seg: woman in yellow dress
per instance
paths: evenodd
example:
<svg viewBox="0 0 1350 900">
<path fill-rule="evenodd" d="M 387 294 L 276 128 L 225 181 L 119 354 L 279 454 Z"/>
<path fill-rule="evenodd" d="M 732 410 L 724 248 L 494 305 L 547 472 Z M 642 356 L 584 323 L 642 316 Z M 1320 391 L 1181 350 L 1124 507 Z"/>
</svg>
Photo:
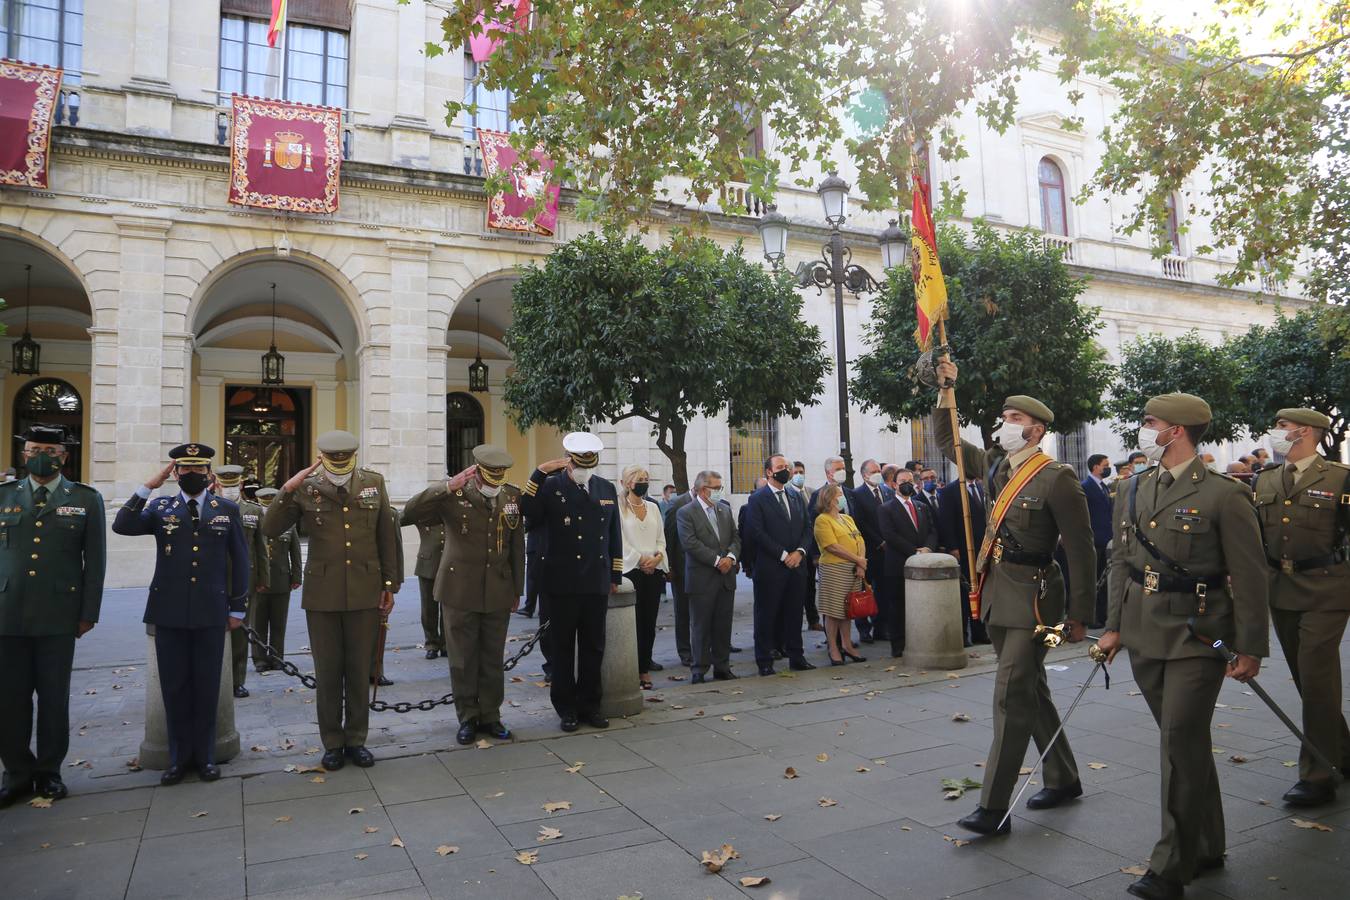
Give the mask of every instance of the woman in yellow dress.
<svg viewBox="0 0 1350 900">
<path fill-rule="evenodd" d="M 842 488 L 834 483 L 822 489 L 817 500 L 817 516 L 814 527 L 814 537 L 821 554 L 818 562 L 819 584 L 817 592 L 817 606 L 825 622 L 827 641 L 832 665 L 844 665 L 844 659 L 837 656 L 837 652 L 856 662 L 864 661 L 853 644 L 849 625 L 847 597 L 850 593 L 859 589 L 866 575 L 867 562 L 864 541 L 854 520 L 844 512 L 846 503 Z"/>
</svg>

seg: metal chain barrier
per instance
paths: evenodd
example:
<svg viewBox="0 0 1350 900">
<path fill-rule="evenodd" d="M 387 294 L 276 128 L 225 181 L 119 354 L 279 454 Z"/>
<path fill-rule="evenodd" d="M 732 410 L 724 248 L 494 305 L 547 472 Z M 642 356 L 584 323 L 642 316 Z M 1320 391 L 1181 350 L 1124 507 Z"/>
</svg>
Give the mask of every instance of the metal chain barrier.
<svg viewBox="0 0 1350 900">
<path fill-rule="evenodd" d="M 304 686 L 311 689 L 316 688 L 316 679 L 313 675 L 300 672 L 297 666 L 279 656 L 277 651 L 260 638 L 255 630 L 247 625 L 241 625 L 250 644 L 262 651 L 268 663 L 285 674 L 299 679 Z M 439 698 L 430 698 L 415 702 L 409 701 L 389 702 L 378 699 L 369 704 L 370 711 L 378 712 L 391 711 L 397 713 L 407 713 L 414 710 L 429 711 L 440 705 L 450 705 L 454 702 L 453 692 L 448 692 Z M 535 633 L 528 638 L 518 651 L 506 659 L 503 664 L 503 672 L 511 671 L 533 650 L 547 630 L 549 623 L 545 622 Z"/>
</svg>

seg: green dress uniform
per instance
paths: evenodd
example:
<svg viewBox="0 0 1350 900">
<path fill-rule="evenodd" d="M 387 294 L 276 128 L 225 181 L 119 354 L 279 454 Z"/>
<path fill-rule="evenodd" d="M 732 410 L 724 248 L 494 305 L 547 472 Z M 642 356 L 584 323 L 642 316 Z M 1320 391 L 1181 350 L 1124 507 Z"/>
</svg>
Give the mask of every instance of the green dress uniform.
<svg viewBox="0 0 1350 900">
<path fill-rule="evenodd" d="M 985 810 L 1007 811 L 1030 740 L 1042 752 L 1060 725 L 1043 664 L 1048 648 L 1034 631 L 1038 623 L 1054 627 L 1066 618 L 1090 622 L 1095 602 L 1095 549 L 1085 493 L 1071 466 L 1052 461 L 1031 478 L 1012 502 L 1000 528 L 993 552 L 983 562 L 982 616 L 998 658 L 994 700 L 993 741 L 986 765 L 980 804 Z M 1022 463 L 1035 454 L 1031 446 L 1010 455 L 997 447 L 988 451 L 962 440 L 966 474 L 985 474 L 991 530 L 995 503 Z M 1043 781 L 1048 791 L 1079 792 L 1079 773 L 1066 735 L 1060 734 L 1045 761 Z M 1004 408 L 1019 410 L 1048 425 L 1053 422 L 1053 412 L 1034 398 L 1018 395 L 1007 398 Z M 950 418 L 945 409 L 934 418 L 938 443 L 948 457 L 954 456 Z M 1066 598 L 1064 578 L 1052 556 L 1062 540 L 1068 563 L 1072 595 Z"/>
<path fill-rule="evenodd" d="M 1234 651 L 1259 658 L 1268 655 L 1267 573 L 1250 491 L 1241 483 L 1210 471 L 1198 456 L 1171 469 L 1152 468 L 1121 485 L 1113 510 L 1113 545 L 1108 577 L 1109 605 L 1107 631 L 1118 631 L 1122 647 L 1128 648 L 1133 675 L 1160 730 L 1162 833 L 1149 859 L 1149 870 L 1173 885 L 1188 884 L 1202 867 L 1222 858 L 1225 848 L 1224 819 L 1211 739 L 1211 719 L 1227 666 L 1212 646 L 1190 636 L 1187 622 L 1194 616 L 1197 633 L 1222 640 Z M 1193 395 L 1171 394 L 1151 399 L 1144 411 L 1171 425 L 1201 425 L 1210 422 L 1209 406 Z"/>
<path fill-rule="evenodd" d="M 445 654 L 446 646 L 440 605 L 434 594 L 434 586 L 445 544 L 445 529 L 438 519 L 434 524 L 417 524 L 419 535 L 419 548 L 413 574 L 418 578 L 421 606 L 421 623 L 424 636 L 424 648 L 430 657 L 436 653 Z M 410 517 L 405 506 L 400 519 L 400 526 L 416 524 Z"/>
<path fill-rule="evenodd" d="M 36 781 L 39 792 L 55 797 L 45 786 L 53 778 L 59 786 L 61 766 L 69 746 L 69 689 L 78 622 L 98 622 L 105 574 L 106 547 L 104 502 L 98 490 L 59 476 L 44 486 L 27 477 L 0 485 L 0 759 L 4 766 L 4 785 L 14 799 Z M 36 754 L 31 751 L 34 693 L 38 702 Z"/>
<path fill-rule="evenodd" d="M 1302 727 L 1309 740 L 1344 772 L 1350 761 L 1350 735 L 1342 709 L 1342 678 L 1339 649 L 1350 613 L 1350 563 L 1347 559 L 1347 533 L 1350 529 L 1350 468 L 1314 454 L 1295 464 L 1263 470 L 1256 478 L 1254 493 L 1269 570 L 1269 598 L 1274 627 L 1302 701 Z M 1312 799 L 1335 790 L 1332 773 L 1301 747 L 1298 777 Z M 1285 409 L 1276 418 L 1323 429 L 1330 427 L 1330 419 L 1315 410 Z"/>
<path fill-rule="evenodd" d="M 260 592 L 267 590 L 269 572 L 267 542 L 260 529 L 264 508 L 257 503 L 243 498 L 240 489 L 244 471 L 241 465 L 224 465 L 216 469 L 217 479 L 222 489 L 222 496 L 237 503 L 249 553 L 252 576 L 248 601 L 248 620 L 252 619 L 252 612 Z M 249 653 L 247 635 L 242 628 L 231 630 L 232 687 L 236 698 L 249 696 L 245 686 Z"/>
<path fill-rule="evenodd" d="M 433 524 L 444 528 L 445 544 L 434 585 L 435 598 L 443 611 L 450 654 L 450 672 L 458 719 L 462 726 L 500 724 L 500 709 L 504 696 L 503 656 L 511 611 L 515 608 L 524 588 L 525 566 L 524 531 L 520 503 L 521 488 L 501 482 L 497 496 L 485 496 L 476 480 L 470 479 L 463 488 L 451 492 L 443 481 L 412 497 L 404 508 L 403 518 L 422 527 Z M 482 474 L 489 465 L 499 470 L 503 479 L 512 462 L 504 450 L 486 445 L 474 450 Z"/>
<path fill-rule="evenodd" d="M 364 749 L 368 730 L 368 693 L 374 647 L 381 635 L 381 619 L 378 609 L 382 591 L 397 592 L 400 586 L 397 525 L 381 474 L 354 466 L 357 438 L 344 432 L 331 432 L 319 437 L 319 453 L 349 454 L 350 468 L 331 477 L 327 465 L 305 478 L 297 490 L 281 492 L 264 514 L 262 530 L 265 537 L 278 538 L 304 519 L 309 540 L 302 596 L 317 682 L 316 703 L 321 740 L 326 751 Z M 329 477 L 350 478 L 344 485 L 335 484 Z"/>
<path fill-rule="evenodd" d="M 273 648 L 280 659 L 285 657 L 285 639 L 292 585 L 302 584 L 302 559 L 298 529 L 293 526 L 275 538 L 264 537 L 267 547 L 268 570 L 265 588 L 258 591 L 250 608 L 250 625 L 261 640 Z M 275 668 L 256 645 L 252 652 L 255 669 L 260 672 Z M 280 492 L 274 488 L 261 488 L 256 495 L 265 509 Z"/>
</svg>

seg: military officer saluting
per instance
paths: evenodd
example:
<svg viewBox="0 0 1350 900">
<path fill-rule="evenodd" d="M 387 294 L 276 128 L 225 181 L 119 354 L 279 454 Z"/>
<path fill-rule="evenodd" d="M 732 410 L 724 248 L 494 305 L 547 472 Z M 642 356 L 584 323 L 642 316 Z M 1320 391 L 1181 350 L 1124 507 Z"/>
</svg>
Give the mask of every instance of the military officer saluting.
<svg viewBox="0 0 1350 900">
<path fill-rule="evenodd" d="M 248 606 L 250 616 L 259 592 L 266 590 L 269 571 L 266 542 L 259 528 L 264 509 L 255 502 L 243 498 L 241 487 L 244 473 L 243 466 L 224 465 L 216 468 L 215 473 L 220 495 L 238 506 L 250 555 L 251 570 L 253 574 Z M 250 695 L 245 686 L 248 657 L 248 640 L 243 628 L 231 631 L 231 646 L 233 685 L 233 693 L 236 698 L 245 698 Z"/>
<path fill-rule="evenodd" d="M 1054 417 L 1049 407 L 1034 398 L 1019 395 L 1006 398 L 1001 423 L 994 436 L 998 448 L 988 451 L 962 441 L 966 473 L 984 473 L 989 494 L 987 535 L 977 558 L 981 589 L 981 613 L 998 657 L 994 702 L 994 740 L 987 760 L 980 805 L 957 824 L 981 834 L 1005 833 L 1011 828 L 1011 817 L 1001 828 L 1030 740 L 1042 752 L 1060 724 L 1043 666 L 1048 647 L 1036 628 L 1065 622 L 1068 641 L 1081 641 L 1094 608 L 1096 554 L 1085 493 L 1071 468 L 1048 457 L 1039 447 Z M 1028 799 L 1028 809 L 1049 809 L 1083 794 L 1076 764 L 1065 734 L 1056 739 L 1044 764 L 1044 788 Z M 936 371 L 946 386 L 939 395 L 936 435 L 945 455 L 953 455 L 953 437 L 946 409 L 953 405 L 957 366 L 943 361 Z M 1066 598 L 1064 578 L 1052 556 L 1061 541 L 1067 556 L 1072 594 Z"/>
<path fill-rule="evenodd" d="M 1243 683 L 1257 675 L 1268 650 L 1267 574 L 1258 524 L 1247 486 L 1209 470 L 1195 450 L 1212 420 L 1209 405 L 1194 394 L 1174 393 L 1151 398 L 1145 406 L 1138 442 L 1149 462 L 1157 465 L 1121 485 L 1114 507 L 1112 551 L 1108 577 L 1109 607 L 1107 627 L 1099 643 L 1112 659 L 1122 646 L 1129 650 L 1132 673 L 1159 727 L 1162 800 L 1162 834 L 1152 852 L 1147 873 L 1126 889 L 1133 895 L 1161 900 L 1180 897 L 1192 879 L 1224 864 L 1225 840 L 1223 812 L 1210 734 L 1214 707 L 1225 674 Z M 1225 641 L 1239 656 L 1230 667 L 1210 645 L 1192 634 Z"/>
<path fill-rule="evenodd" d="M 404 521 L 416 523 L 419 529 L 433 524 L 443 530 L 446 540 L 435 582 L 435 595 L 444 614 L 447 639 L 452 648 L 450 672 L 459 724 L 457 742 L 463 745 L 471 744 L 480 730 L 499 740 L 511 739 L 511 732 L 502 724 L 500 710 L 504 695 L 503 656 L 510 616 L 523 588 L 525 572 L 524 530 L 519 488 L 504 481 L 513 461 L 507 451 L 491 445 L 481 445 L 473 449 L 474 464 L 446 482 L 432 486 L 409 500 L 403 511 Z"/>
<path fill-rule="evenodd" d="M 425 657 L 430 660 L 446 654 L 446 640 L 440 605 L 434 594 L 434 585 L 445 543 L 445 530 L 439 519 L 428 520 L 426 524 L 415 523 L 409 516 L 406 505 L 400 516 L 400 526 L 416 524 L 419 534 L 419 547 L 414 573 L 418 580 L 421 605 L 421 622 L 424 638 Z"/>
<path fill-rule="evenodd" d="M 155 627 L 155 650 L 168 729 L 170 765 L 160 778 L 163 785 L 177 784 L 194 762 L 203 781 L 215 781 L 221 774 L 214 761 L 217 702 L 226 629 L 237 630 L 243 621 L 251 576 L 250 559 L 238 508 L 233 502 L 208 492 L 210 465 L 216 451 L 204 444 L 188 443 L 170 450 L 171 463 L 140 487 L 115 516 L 112 530 L 125 536 L 154 535 L 157 545 L 156 564 L 143 621 Z M 172 473 L 178 481 L 179 493 L 150 500 L 151 495 Z"/>
<path fill-rule="evenodd" d="M 99 617 L 105 570 L 105 522 L 102 496 L 90 486 L 68 480 L 60 473 L 72 441 L 61 426 L 35 425 L 22 435 L 25 478 L 0 484 L 0 759 L 5 770 L 0 786 L 0 808 L 8 806 L 33 790 L 47 799 L 62 799 L 68 794 L 60 773 L 69 740 L 69 691 L 75 641 L 94 627 Z M 38 702 L 36 754 L 31 750 L 34 693 Z"/>
<path fill-rule="evenodd" d="M 545 636 L 552 670 L 551 699 L 564 731 L 575 731 L 582 720 L 597 728 L 608 728 L 608 719 L 601 714 L 601 666 L 604 650 L 608 594 L 615 592 L 622 578 L 623 552 L 615 486 L 594 473 L 603 444 L 599 437 L 583 431 L 566 434 L 563 444 L 568 456 L 538 465 L 524 488 L 520 502 L 525 515 L 543 529 L 545 550 L 541 559 L 542 593 L 546 596 L 550 622 Z"/>
<path fill-rule="evenodd" d="M 400 588 L 399 541 L 396 521 L 381 474 L 356 466 L 357 437 L 345 431 L 332 431 L 318 437 L 319 461 L 288 480 L 263 517 L 263 535 L 278 539 L 304 518 L 309 539 L 302 604 L 305 611 L 317 682 L 316 705 L 321 738 L 325 751 L 321 764 L 330 771 L 343 767 L 346 757 L 362 768 L 374 765 L 374 756 L 365 748 L 369 721 L 368 690 L 376 641 L 382 638 L 382 619 L 393 608 L 393 594 Z"/>
<path fill-rule="evenodd" d="M 1342 708 L 1342 679 L 1339 650 L 1350 611 L 1350 564 L 1347 560 L 1347 533 L 1350 529 L 1350 467 L 1324 459 L 1317 449 L 1331 423 L 1329 416 L 1310 408 L 1281 409 L 1268 436 L 1276 454 L 1284 455 L 1284 465 L 1265 469 L 1255 478 L 1254 493 L 1270 575 L 1269 598 L 1274 627 L 1302 701 L 1304 733 L 1328 760 L 1337 763 L 1343 773 L 1350 762 L 1350 735 Z M 1298 781 L 1282 798 L 1293 806 L 1314 806 L 1334 800 L 1336 787 L 1332 773 L 1304 748 L 1300 749 Z"/>
<path fill-rule="evenodd" d="M 288 621 L 291 592 L 300 587 L 302 582 L 302 564 L 299 535 L 295 525 L 275 538 L 263 537 L 267 548 L 268 574 L 265 587 L 258 590 L 255 594 L 249 609 L 249 622 L 258 638 L 275 650 L 277 659 L 284 659 L 286 629 Z M 252 651 L 255 670 L 261 673 L 278 667 L 265 657 L 262 650 L 255 646 Z M 280 492 L 275 488 L 258 488 L 255 495 L 258 504 L 265 510 Z"/>
</svg>

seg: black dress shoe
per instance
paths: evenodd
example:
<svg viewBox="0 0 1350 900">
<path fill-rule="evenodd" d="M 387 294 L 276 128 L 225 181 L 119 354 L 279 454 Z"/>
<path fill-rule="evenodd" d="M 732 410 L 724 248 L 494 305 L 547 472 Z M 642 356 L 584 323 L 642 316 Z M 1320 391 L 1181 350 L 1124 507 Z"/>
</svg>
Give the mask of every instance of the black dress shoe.
<svg viewBox="0 0 1350 900">
<path fill-rule="evenodd" d="M 487 734 L 494 739 L 503 741 L 512 739 L 513 733 L 499 721 L 487 723 L 479 727 L 479 730 Z"/>
<path fill-rule="evenodd" d="M 524 618 L 533 618 L 533 611 L 522 609 L 513 610 L 515 614 Z"/>
<path fill-rule="evenodd" d="M 34 788 L 37 794 L 47 799 L 58 800 L 63 799 L 68 796 L 68 789 L 58 774 L 48 773 L 40 773 L 34 776 Z"/>
<path fill-rule="evenodd" d="M 342 748 L 327 750 L 320 761 L 323 768 L 329 771 L 335 771 L 341 769 L 345 764 L 345 758 Z"/>
<path fill-rule="evenodd" d="M 1321 805 L 1334 800 L 1336 791 L 1334 786 L 1329 783 L 1317 783 L 1300 780 L 1287 792 L 1283 796 L 1283 801 L 1287 804 L 1298 807 L 1311 807 Z"/>
<path fill-rule="evenodd" d="M 871 644 L 875 643 L 875 639 L 872 634 L 867 634 L 865 635 L 860 635 L 859 639 L 861 643 L 867 644 Z"/>
<path fill-rule="evenodd" d="M 733 680 L 739 677 L 734 672 L 729 669 L 724 670 L 714 670 L 713 675 L 714 680 L 720 681 L 725 680 Z"/>
<path fill-rule="evenodd" d="M 704 672 L 695 672 L 691 674 L 690 684 L 701 684 L 706 683 L 706 677 Z"/>
<path fill-rule="evenodd" d="M 1027 808 L 1033 810 L 1048 809 L 1056 807 L 1067 801 L 1080 797 L 1083 793 L 1081 783 L 1076 780 L 1073 784 L 1060 788 L 1045 787 L 1032 796 L 1026 803 Z"/>
<path fill-rule="evenodd" d="M 804 658 L 799 657 L 790 661 L 789 668 L 794 671 L 803 671 L 812 670 L 817 667 Z"/>
<path fill-rule="evenodd" d="M 432 648 L 426 650 L 425 654 L 425 658 L 429 660 L 433 660 L 439 657 L 440 651 L 437 649 Z"/>
<path fill-rule="evenodd" d="M 213 782 L 218 780 L 221 776 L 221 771 L 217 765 L 208 763 L 201 765 L 198 769 L 199 779 L 204 782 Z"/>
<path fill-rule="evenodd" d="M 363 746 L 345 747 L 344 754 L 357 766 L 363 768 L 367 768 L 372 767 L 375 763 L 375 758 L 371 752 Z"/>
<path fill-rule="evenodd" d="M 608 718 L 597 712 L 581 716 L 581 721 L 594 728 L 599 729 L 607 729 L 610 723 Z"/>
<path fill-rule="evenodd" d="M 560 715 L 560 728 L 565 732 L 575 732 L 578 727 L 578 718 L 573 714 Z"/>
<path fill-rule="evenodd" d="M 743 652 L 744 648 L 737 646 L 732 645 L 730 648 L 730 652 L 735 653 Z"/>
<path fill-rule="evenodd" d="M 772 665 L 760 665 L 758 668 L 758 674 L 761 676 L 772 676 L 776 674 L 776 671 Z"/>
<path fill-rule="evenodd" d="M 9 807 L 33 790 L 32 780 L 21 783 L 16 782 L 6 786 L 0 786 L 0 809 Z"/>
<path fill-rule="evenodd" d="M 975 811 L 959 820 L 957 824 L 961 827 L 973 832 L 984 835 L 1004 835 L 1009 833 L 1011 829 L 1011 816 L 1000 829 L 999 824 L 1006 814 L 1007 810 L 989 810 L 977 805 Z"/>
<path fill-rule="evenodd" d="M 383 675 L 382 675 L 377 678 L 372 676 L 368 682 L 373 685 L 377 683 L 381 687 L 390 686 L 394 684 L 392 680 Z"/>
<path fill-rule="evenodd" d="M 474 743 L 475 738 L 478 728 L 478 724 L 476 720 L 470 720 L 462 724 L 457 731 L 456 740 L 459 745 L 468 745 Z"/>
<path fill-rule="evenodd" d="M 845 665 L 845 660 L 841 659 L 837 660 L 830 658 L 830 663 L 832 667 L 841 666 Z"/>
<path fill-rule="evenodd" d="M 663 665 L 653 661 L 649 664 L 648 671 L 653 672 L 663 671 L 665 667 Z"/>
<path fill-rule="evenodd" d="M 251 695 L 248 690 L 241 685 L 233 687 L 233 696 L 239 699 L 246 698 Z"/>
<path fill-rule="evenodd" d="M 1150 869 L 1146 874 L 1125 888 L 1129 894 L 1150 900 L 1175 900 L 1184 896 L 1184 889 L 1182 885 L 1175 883 L 1156 874 Z"/>
<path fill-rule="evenodd" d="M 160 781 L 162 786 L 171 786 L 179 784 L 183 780 L 185 773 L 183 767 L 178 765 L 172 765 L 162 773 Z"/>
</svg>

